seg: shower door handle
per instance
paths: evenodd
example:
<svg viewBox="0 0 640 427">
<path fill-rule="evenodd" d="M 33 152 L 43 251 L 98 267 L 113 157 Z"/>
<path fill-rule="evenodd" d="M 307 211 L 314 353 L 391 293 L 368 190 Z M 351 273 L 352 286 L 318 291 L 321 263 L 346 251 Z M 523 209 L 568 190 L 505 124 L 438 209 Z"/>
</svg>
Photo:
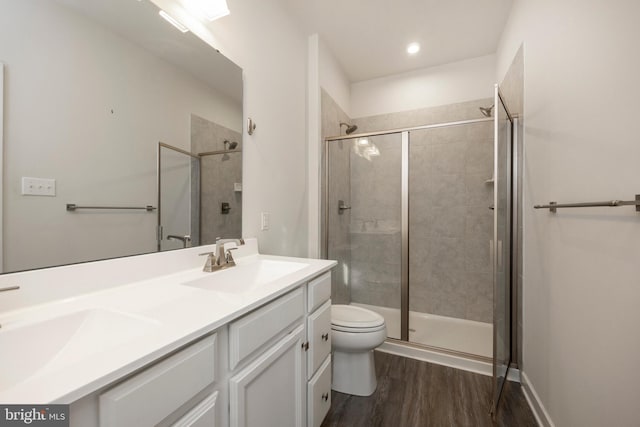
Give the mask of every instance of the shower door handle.
<svg viewBox="0 0 640 427">
<path fill-rule="evenodd" d="M 502 241 L 498 239 L 497 252 L 497 266 L 498 268 L 502 266 L 503 261 L 502 250 Z M 496 256 L 496 252 L 494 252 L 494 241 L 490 239 L 489 243 L 490 255 L 490 263 L 493 267 L 495 256 Z"/>
<path fill-rule="evenodd" d="M 492 270 L 494 267 L 494 255 L 495 257 L 494 248 L 494 241 L 489 239 L 490 263 Z"/>
<path fill-rule="evenodd" d="M 345 211 L 343 210 L 350 210 L 351 208 L 351 206 L 347 205 L 346 204 L 343 200 L 339 200 L 338 203 L 338 210 L 339 214 L 341 214 Z"/>
</svg>

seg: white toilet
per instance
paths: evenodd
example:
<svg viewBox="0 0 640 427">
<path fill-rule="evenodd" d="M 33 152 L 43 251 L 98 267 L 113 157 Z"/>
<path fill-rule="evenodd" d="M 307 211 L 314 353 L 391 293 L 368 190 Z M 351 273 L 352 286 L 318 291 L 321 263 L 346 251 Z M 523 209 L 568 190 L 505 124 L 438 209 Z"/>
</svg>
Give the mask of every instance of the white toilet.
<svg viewBox="0 0 640 427">
<path fill-rule="evenodd" d="M 377 384 L 374 361 L 373 350 L 384 342 L 387 336 L 385 321 L 382 316 L 370 310 L 351 305 L 331 305 L 331 316 L 333 363 L 332 389 L 342 393 L 361 396 L 369 396 L 375 391 Z"/>
</svg>

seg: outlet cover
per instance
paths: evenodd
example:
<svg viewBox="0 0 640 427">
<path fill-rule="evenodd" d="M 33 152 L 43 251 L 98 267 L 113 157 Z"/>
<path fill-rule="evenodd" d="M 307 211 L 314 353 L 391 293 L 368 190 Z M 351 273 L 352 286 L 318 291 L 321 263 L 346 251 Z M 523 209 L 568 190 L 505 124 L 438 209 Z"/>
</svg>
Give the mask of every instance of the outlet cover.
<svg viewBox="0 0 640 427">
<path fill-rule="evenodd" d="M 42 178 L 22 177 L 22 195 L 45 196 L 49 196 L 51 197 L 56 195 L 56 179 Z"/>
</svg>

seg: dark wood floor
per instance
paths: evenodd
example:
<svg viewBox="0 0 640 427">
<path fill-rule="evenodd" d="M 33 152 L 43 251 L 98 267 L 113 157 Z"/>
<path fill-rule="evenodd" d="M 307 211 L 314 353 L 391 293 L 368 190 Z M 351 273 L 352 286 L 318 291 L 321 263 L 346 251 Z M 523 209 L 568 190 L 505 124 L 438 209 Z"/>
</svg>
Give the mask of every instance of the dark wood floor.
<svg viewBox="0 0 640 427">
<path fill-rule="evenodd" d="M 378 386 L 373 395 L 368 397 L 359 397 L 332 392 L 332 407 L 321 427 L 387 427 L 474 427 L 493 426 L 516 427 L 536 427 L 537 424 L 518 383 L 508 382 L 505 387 L 496 422 L 489 416 L 492 381 L 491 377 L 402 357 L 376 351 L 375 357 Z"/>
</svg>

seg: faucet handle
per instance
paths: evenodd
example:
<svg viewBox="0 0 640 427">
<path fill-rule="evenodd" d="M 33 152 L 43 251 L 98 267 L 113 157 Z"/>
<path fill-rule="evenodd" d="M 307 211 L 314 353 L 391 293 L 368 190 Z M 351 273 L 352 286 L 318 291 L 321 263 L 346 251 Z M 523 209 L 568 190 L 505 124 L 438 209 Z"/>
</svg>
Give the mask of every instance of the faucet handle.
<svg viewBox="0 0 640 427">
<path fill-rule="evenodd" d="M 198 254 L 199 256 L 210 255 L 208 256 L 213 256 L 216 254 L 213 252 L 207 252 Z"/>
<path fill-rule="evenodd" d="M 235 265 L 235 262 L 232 255 L 232 251 L 239 249 L 236 247 L 232 247 L 225 250 L 225 258 L 227 263 L 234 263 Z"/>
</svg>

